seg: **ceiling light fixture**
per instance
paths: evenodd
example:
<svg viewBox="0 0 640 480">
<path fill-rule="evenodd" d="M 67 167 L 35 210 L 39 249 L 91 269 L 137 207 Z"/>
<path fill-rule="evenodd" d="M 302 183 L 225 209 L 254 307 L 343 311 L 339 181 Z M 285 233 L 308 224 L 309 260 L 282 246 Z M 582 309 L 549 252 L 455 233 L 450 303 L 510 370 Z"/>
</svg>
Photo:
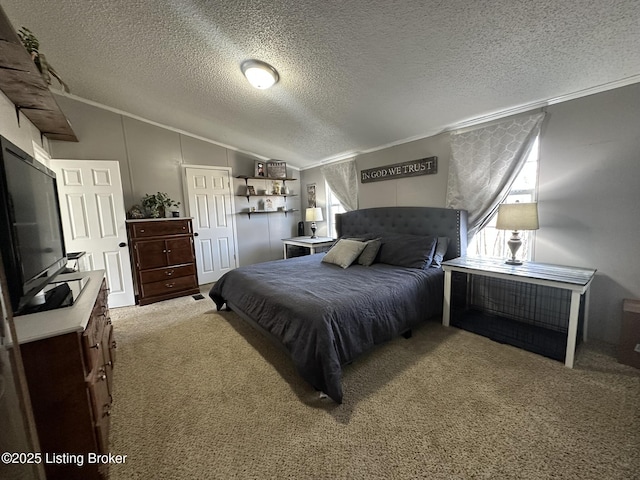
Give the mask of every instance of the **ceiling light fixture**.
<svg viewBox="0 0 640 480">
<path fill-rule="evenodd" d="M 244 61 L 241 65 L 241 70 L 251 85 L 256 88 L 261 89 L 267 89 L 279 81 L 279 75 L 275 68 L 264 62 L 252 59 Z"/>
</svg>

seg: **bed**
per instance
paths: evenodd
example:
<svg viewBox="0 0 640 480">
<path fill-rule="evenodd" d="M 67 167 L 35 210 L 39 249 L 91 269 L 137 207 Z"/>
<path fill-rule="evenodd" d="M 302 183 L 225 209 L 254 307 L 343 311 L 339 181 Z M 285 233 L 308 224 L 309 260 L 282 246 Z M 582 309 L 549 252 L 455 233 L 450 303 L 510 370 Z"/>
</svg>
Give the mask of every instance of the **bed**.
<svg viewBox="0 0 640 480">
<path fill-rule="evenodd" d="M 339 404 L 343 401 L 342 367 L 373 347 L 401 335 L 410 336 L 411 329 L 423 321 L 442 314 L 444 276 L 438 262 L 465 254 L 467 214 L 462 210 L 422 207 L 381 207 L 348 212 L 336 216 L 336 227 L 340 241 L 329 252 L 244 266 L 228 272 L 215 283 L 209 293 L 218 310 L 227 307 L 264 333 L 289 355 L 301 377 Z M 346 268 L 342 263 L 330 263 L 345 244 L 350 249 L 362 249 Z M 366 249 L 378 245 L 373 264 L 363 259 Z"/>
</svg>

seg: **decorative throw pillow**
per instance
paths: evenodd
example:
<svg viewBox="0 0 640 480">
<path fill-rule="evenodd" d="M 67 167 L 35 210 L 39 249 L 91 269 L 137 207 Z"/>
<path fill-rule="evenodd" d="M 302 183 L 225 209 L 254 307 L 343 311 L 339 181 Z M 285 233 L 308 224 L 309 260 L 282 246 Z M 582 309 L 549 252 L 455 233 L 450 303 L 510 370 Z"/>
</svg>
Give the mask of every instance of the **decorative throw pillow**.
<svg viewBox="0 0 640 480">
<path fill-rule="evenodd" d="M 379 251 L 381 244 L 381 238 L 377 238 L 365 242 L 365 248 L 359 256 L 357 260 L 358 264 L 366 266 L 373 264 Z"/>
<path fill-rule="evenodd" d="M 334 264 L 344 268 L 346 268 L 350 266 L 362 252 L 367 245 L 363 242 L 353 240 L 339 239 L 331 248 L 323 258 L 322 262 Z"/>
<path fill-rule="evenodd" d="M 385 234 L 382 238 L 382 243 L 380 250 L 379 262 L 394 265 L 405 267 L 422 269 L 427 268 L 431 265 L 435 248 L 436 241 L 436 237 L 405 234 Z"/>
<path fill-rule="evenodd" d="M 449 237 L 437 237 L 437 241 L 432 263 L 430 267 L 441 267 L 441 265 L 449 245 Z"/>
</svg>

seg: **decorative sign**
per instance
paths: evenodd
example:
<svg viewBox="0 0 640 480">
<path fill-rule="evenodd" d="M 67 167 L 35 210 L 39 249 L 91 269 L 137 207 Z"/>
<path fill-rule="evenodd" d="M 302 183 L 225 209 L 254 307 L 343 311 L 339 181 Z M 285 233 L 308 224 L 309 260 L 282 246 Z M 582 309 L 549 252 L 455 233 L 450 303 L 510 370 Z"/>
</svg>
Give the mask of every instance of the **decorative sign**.
<svg viewBox="0 0 640 480">
<path fill-rule="evenodd" d="M 286 163 L 282 161 L 269 161 L 266 163 L 267 177 L 272 178 L 281 178 L 286 179 L 287 177 L 286 167 Z"/>
<path fill-rule="evenodd" d="M 437 173 L 437 156 L 425 158 L 376 168 L 361 170 L 361 183 L 366 183 L 408 177 L 424 175 Z"/>
</svg>

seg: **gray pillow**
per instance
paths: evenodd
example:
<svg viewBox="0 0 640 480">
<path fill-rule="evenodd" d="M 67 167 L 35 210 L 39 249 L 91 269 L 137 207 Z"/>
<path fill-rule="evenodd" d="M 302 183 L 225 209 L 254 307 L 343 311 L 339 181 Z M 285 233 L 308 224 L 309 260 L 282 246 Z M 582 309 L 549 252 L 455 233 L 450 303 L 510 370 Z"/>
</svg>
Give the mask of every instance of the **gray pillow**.
<svg viewBox="0 0 640 480">
<path fill-rule="evenodd" d="M 449 245 L 449 237 L 437 237 L 437 241 L 432 263 L 430 267 L 441 267 L 441 265 Z"/>
<path fill-rule="evenodd" d="M 346 268 L 350 266 L 362 252 L 367 245 L 363 242 L 353 240 L 339 239 L 331 248 L 323 258 L 322 262 L 334 264 L 344 268 Z"/>
<path fill-rule="evenodd" d="M 427 268 L 431 265 L 435 248 L 436 241 L 436 237 L 405 234 L 384 234 L 382 237 L 382 244 L 380 248 L 379 262 L 394 265 L 405 267 L 422 269 Z"/>
<path fill-rule="evenodd" d="M 357 260 L 358 264 L 366 266 L 373 264 L 379 251 L 381 244 L 381 238 L 377 238 L 365 242 L 365 248 L 359 256 Z"/>
</svg>

